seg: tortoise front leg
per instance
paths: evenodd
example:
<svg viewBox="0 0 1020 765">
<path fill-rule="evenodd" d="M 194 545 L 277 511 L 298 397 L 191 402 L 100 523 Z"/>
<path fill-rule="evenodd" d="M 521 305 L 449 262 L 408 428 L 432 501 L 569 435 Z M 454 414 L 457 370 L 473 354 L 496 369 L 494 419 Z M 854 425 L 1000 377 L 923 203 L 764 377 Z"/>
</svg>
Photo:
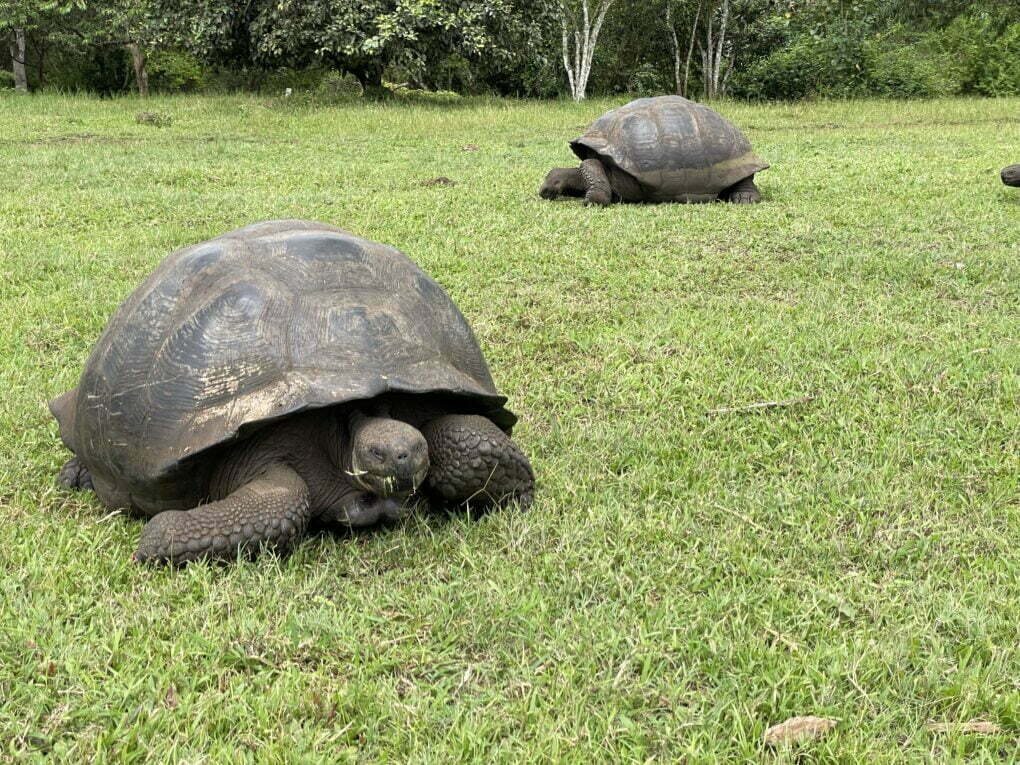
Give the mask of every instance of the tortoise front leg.
<svg viewBox="0 0 1020 765">
<path fill-rule="evenodd" d="M 329 527 L 344 529 L 374 525 L 381 521 L 398 521 L 409 512 L 403 501 L 395 498 L 383 498 L 367 492 L 351 490 L 316 516 L 316 523 Z"/>
<path fill-rule="evenodd" d="M 588 159 L 581 163 L 580 170 L 586 186 L 585 201 L 585 206 L 595 205 L 606 206 L 612 202 L 612 186 L 601 162 L 596 159 Z"/>
<path fill-rule="evenodd" d="M 762 199 L 760 192 L 753 181 L 754 176 L 752 175 L 721 191 L 719 195 L 719 200 L 739 204 L 753 204 L 760 203 Z"/>
<path fill-rule="evenodd" d="M 428 443 L 430 465 L 427 480 L 430 489 L 448 502 L 484 507 L 515 501 L 525 510 L 532 504 L 534 492 L 534 475 L 528 459 L 516 444 L 499 428 L 487 418 L 476 415 L 445 415 L 429 422 L 422 430 Z"/>
<path fill-rule="evenodd" d="M 242 550 L 252 554 L 262 544 L 282 552 L 290 548 L 303 534 L 309 519 L 309 490 L 302 478 L 290 466 L 275 464 L 257 478 L 245 484 L 221 500 L 186 511 L 166 511 L 155 516 L 144 527 L 134 561 L 168 564 L 180 565 L 197 559 L 234 560 Z"/>
<path fill-rule="evenodd" d="M 62 487 L 73 490 L 90 491 L 94 491 L 94 487 L 91 474 L 86 466 L 75 456 L 66 462 L 59 473 L 57 479 L 57 484 Z"/>
</svg>

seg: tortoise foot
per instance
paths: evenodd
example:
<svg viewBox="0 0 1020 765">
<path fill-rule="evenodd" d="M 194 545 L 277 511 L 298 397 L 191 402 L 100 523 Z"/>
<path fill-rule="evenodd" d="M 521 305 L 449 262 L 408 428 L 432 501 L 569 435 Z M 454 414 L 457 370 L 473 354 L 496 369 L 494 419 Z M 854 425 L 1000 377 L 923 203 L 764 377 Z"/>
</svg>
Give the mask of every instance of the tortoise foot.
<svg viewBox="0 0 1020 765">
<path fill-rule="evenodd" d="M 93 481 L 90 473 L 77 457 L 73 457 L 65 463 L 58 475 L 57 480 L 57 484 L 62 487 L 71 490 L 90 491 L 94 491 Z"/>
</svg>

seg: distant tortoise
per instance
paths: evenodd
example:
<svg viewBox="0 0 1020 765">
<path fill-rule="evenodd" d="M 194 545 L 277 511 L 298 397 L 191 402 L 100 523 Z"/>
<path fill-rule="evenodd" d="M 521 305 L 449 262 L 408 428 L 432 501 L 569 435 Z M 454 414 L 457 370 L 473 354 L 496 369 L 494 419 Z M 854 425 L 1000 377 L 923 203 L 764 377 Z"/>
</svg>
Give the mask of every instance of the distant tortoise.
<svg viewBox="0 0 1020 765">
<path fill-rule="evenodd" d="M 171 254 L 119 308 L 92 351 L 77 387 L 49 403 L 64 442 L 74 453 L 57 480 L 66 487 L 94 489 L 106 506 L 131 510 L 149 518 L 134 559 L 179 564 L 199 558 L 230 559 L 264 545 L 285 551 L 302 536 L 310 522 L 348 528 L 403 516 L 406 499 L 420 487 L 435 500 L 483 507 L 515 501 L 525 508 L 532 502 L 534 479 L 528 459 L 508 437 L 517 418 L 505 408 L 471 329 L 444 290 L 401 252 L 320 223 L 284 219 L 255 224 Z"/>
<path fill-rule="evenodd" d="M 758 203 L 762 198 L 753 181 L 754 174 L 770 167 L 754 154 L 749 143 L 739 129 L 712 109 L 677 96 L 638 99 L 602 115 L 588 129 L 584 135 L 570 142 L 570 147 L 581 160 L 580 168 L 555 168 L 549 172 L 539 191 L 541 197 L 552 200 L 560 196 L 584 197 L 586 205 L 607 205 L 613 202 L 704 202 L 718 200 L 739 203 Z"/>
<path fill-rule="evenodd" d="M 1020 164 L 1015 164 L 1003 168 L 1001 172 L 1001 178 L 1003 183 L 1008 186 L 1016 187 L 1020 187 Z"/>
</svg>

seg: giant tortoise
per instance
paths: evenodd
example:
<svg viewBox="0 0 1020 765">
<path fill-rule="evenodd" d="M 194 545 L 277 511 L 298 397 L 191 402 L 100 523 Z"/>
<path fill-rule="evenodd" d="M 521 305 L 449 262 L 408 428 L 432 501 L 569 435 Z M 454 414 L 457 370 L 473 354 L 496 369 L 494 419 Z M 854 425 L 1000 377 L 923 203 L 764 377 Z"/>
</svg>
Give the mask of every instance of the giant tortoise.
<svg viewBox="0 0 1020 765">
<path fill-rule="evenodd" d="M 579 168 L 555 168 L 548 173 L 539 191 L 541 197 L 552 200 L 560 196 L 584 197 L 586 205 L 607 205 L 613 202 L 704 202 L 718 200 L 740 203 L 758 203 L 762 196 L 753 181 L 754 174 L 770 167 L 754 154 L 750 144 L 737 127 L 710 108 L 678 96 L 661 96 L 653 98 L 641 98 L 606 113 L 593 122 L 584 135 L 570 142 L 570 147 L 581 160 Z"/>
<path fill-rule="evenodd" d="M 414 492 L 436 502 L 477 507 L 532 502 L 534 479 L 528 459 L 509 437 L 516 420 L 496 388 L 472 330 L 444 290 L 400 251 L 321 223 L 281 219 L 254 224 L 171 254 L 120 306 L 93 349 L 76 388 L 49 402 L 63 441 L 74 454 L 57 479 L 65 487 L 93 489 L 106 506 L 148 516 L 135 560 L 178 564 L 201 558 L 228 560 L 264 547 L 286 550 L 300 538 L 310 523 L 351 528 L 403 516 Z"/>
</svg>

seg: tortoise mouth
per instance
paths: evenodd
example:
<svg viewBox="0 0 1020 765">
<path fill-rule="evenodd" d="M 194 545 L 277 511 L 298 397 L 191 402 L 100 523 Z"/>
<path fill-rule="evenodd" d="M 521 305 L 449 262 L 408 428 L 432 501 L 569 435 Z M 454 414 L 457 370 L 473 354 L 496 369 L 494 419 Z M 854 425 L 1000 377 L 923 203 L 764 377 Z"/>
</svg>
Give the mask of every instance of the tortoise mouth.
<svg viewBox="0 0 1020 765">
<path fill-rule="evenodd" d="M 558 187 L 549 183 L 545 183 L 540 188 L 538 193 L 541 198 L 549 200 L 557 198 L 560 192 Z"/>
<path fill-rule="evenodd" d="M 404 499 L 414 493 L 425 478 L 428 469 L 428 465 L 411 474 L 403 475 L 391 473 L 382 474 L 362 468 L 354 458 L 351 470 L 348 474 L 355 485 L 365 491 L 382 498 Z"/>
</svg>

